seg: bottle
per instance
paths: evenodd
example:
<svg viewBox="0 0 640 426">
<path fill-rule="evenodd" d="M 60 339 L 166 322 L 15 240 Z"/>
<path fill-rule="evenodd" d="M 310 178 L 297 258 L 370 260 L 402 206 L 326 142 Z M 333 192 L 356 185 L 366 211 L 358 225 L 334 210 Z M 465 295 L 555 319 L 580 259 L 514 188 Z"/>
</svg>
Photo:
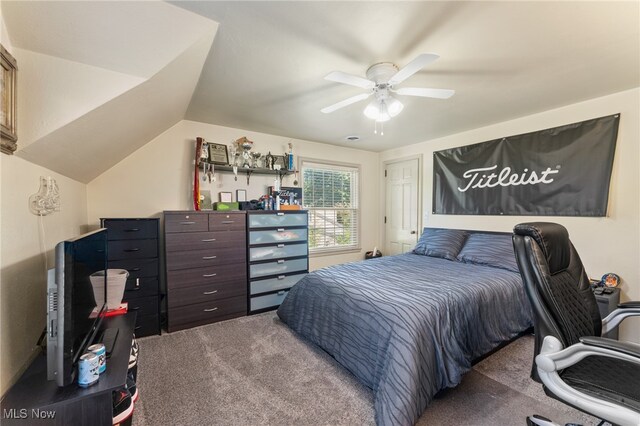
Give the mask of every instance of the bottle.
<svg viewBox="0 0 640 426">
<path fill-rule="evenodd" d="M 288 143 L 289 149 L 288 157 L 288 162 L 287 169 L 290 170 L 294 170 L 294 161 L 292 147 L 292 143 Z"/>
</svg>

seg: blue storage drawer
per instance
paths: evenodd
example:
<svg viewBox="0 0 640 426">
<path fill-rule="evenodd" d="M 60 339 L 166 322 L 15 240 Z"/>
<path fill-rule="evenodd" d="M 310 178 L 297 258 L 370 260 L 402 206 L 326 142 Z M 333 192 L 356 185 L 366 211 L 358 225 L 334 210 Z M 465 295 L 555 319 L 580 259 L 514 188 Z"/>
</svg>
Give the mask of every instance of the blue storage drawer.
<svg viewBox="0 0 640 426">
<path fill-rule="evenodd" d="M 257 214 L 249 215 L 249 220 L 248 222 L 249 228 L 285 227 L 300 226 L 307 226 L 308 222 L 308 216 L 306 212 L 302 213 L 295 213 L 275 212 L 272 214 Z"/>
<path fill-rule="evenodd" d="M 263 309 L 275 307 L 280 305 L 288 293 L 288 291 L 280 291 L 280 292 L 262 296 L 252 297 L 250 300 L 250 311 L 255 311 Z"/>
<path fill-rule="evenodd" d="M 288 242 L 307 242 L 307 229 L 293 229 L 279 228 L 275 230 L 253 231 L 249 231 L 249 245 L 262 244 L 274 244 Z"/>
<path fill-rule="evenodd" d="M 282 275 L 295 272 L 306 271 L 308 266 L 308 258 L 303 258 L 305 259 L 280 260 L 273 262 L 249 265 L 249 278 L 254 278 L 273 275 Z"/>
<path fill-rule="evenodd" d="M 290 288 L 306 275 L 306 273 L 300 273 L 302 274 L 288 275 L 281 275 L 275 278 L 264 279 L 250 282 L 250 295 L 265 293 Z"/>
<path fill-rule="evenodd" d="M 260 247 L 252 247 L 249 251 L 249 262 L 257 261 L 279 259 L 301 256 L 307 256 L 308 252 L 307 243 L 297 243 L 288 245 L 280 244 L 272 246 Z"/>
</svg>

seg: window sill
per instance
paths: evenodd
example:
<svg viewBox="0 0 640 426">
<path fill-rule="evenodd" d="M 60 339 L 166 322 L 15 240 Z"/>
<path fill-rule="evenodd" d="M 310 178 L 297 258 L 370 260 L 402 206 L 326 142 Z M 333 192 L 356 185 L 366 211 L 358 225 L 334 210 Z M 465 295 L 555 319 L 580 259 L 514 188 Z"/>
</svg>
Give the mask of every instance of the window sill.
<svg viewBox="0 0 640 426">
<path fill-rule="evenodd" d="M 353 253 L 358 253 L 362 251 L 362 249 L 360 248 L 350 248 L 348 249 L 339 249 L 323 251 L 313 252 L 309 251 L 309 257 L 321 257 L 339 255 Z"/>
</svg>

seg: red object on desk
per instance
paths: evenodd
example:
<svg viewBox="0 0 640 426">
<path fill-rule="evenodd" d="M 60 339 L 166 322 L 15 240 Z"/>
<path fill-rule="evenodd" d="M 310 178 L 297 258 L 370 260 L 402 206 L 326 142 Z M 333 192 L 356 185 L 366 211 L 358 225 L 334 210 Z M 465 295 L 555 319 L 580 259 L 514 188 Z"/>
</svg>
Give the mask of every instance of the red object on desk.
<svg viewBox="0 0 640 426">
<path fill-rule="evenodd" d="M 118 308 L 114 309 L 108 310 L 102 313 L 102 317 L 111 317 L 126 314 L 128 310 L 128 302 L 122 302 L 119 306 Z M 89 317 L 90 318 L 94 318 L 98 315 L 97 308 L 94 308 Z"/>
</svg>

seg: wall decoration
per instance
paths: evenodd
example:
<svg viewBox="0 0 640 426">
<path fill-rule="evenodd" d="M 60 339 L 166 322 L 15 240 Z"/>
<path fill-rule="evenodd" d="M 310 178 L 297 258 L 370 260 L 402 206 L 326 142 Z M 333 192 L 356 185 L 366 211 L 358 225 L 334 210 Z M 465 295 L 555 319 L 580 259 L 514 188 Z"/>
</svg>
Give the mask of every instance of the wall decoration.
<svg viewBox="0 0 640 426">
<path fill-rule="evenodd" d="M 225 165 L 229 164 L 229 159 L 228 155 L 227 146 L 223 144 L 208 143 L 209 151 L 209 157 L 208 161 L 214 164 Z"/>
<path fill-rule="evenodd" d="M 283 155 L 275 155 L 277 156 L 273 156 L 274 160 L 273 165 L 273 169 L 276 170 L 286 170 L 286 163 L 285 156 Z"/>
<path fill-rule="evenodd" d="M 237 189 L 236 192 L 236 201 L 239 202 L 243 202 L 247 201 L 247 191 L 243 189 Z"/>
<path fill-rule="evenodd" d="M 486 215 L 588 216 L 606 216 L 608 196 L 620 115 L 616 114 L 558 127 L 466 146 L 434 152 L 433 167 L 433 214 Z"/>
<path fill-rule="evenodd" d="M 7 154 L 13 154 L 17 147 L 17 123 L 16 119 L 17 115 L 17 62 L 1 44 L 0 47 L 0 61 L 1 65 L 0 78 L 0 152 Z"/>
<path fill-rule="evenodd" d="M 222 202 L 232 202 L 232 193 L 230 192 L 220 192 L 219 195 L 219 201 Z"/>
</svg>

